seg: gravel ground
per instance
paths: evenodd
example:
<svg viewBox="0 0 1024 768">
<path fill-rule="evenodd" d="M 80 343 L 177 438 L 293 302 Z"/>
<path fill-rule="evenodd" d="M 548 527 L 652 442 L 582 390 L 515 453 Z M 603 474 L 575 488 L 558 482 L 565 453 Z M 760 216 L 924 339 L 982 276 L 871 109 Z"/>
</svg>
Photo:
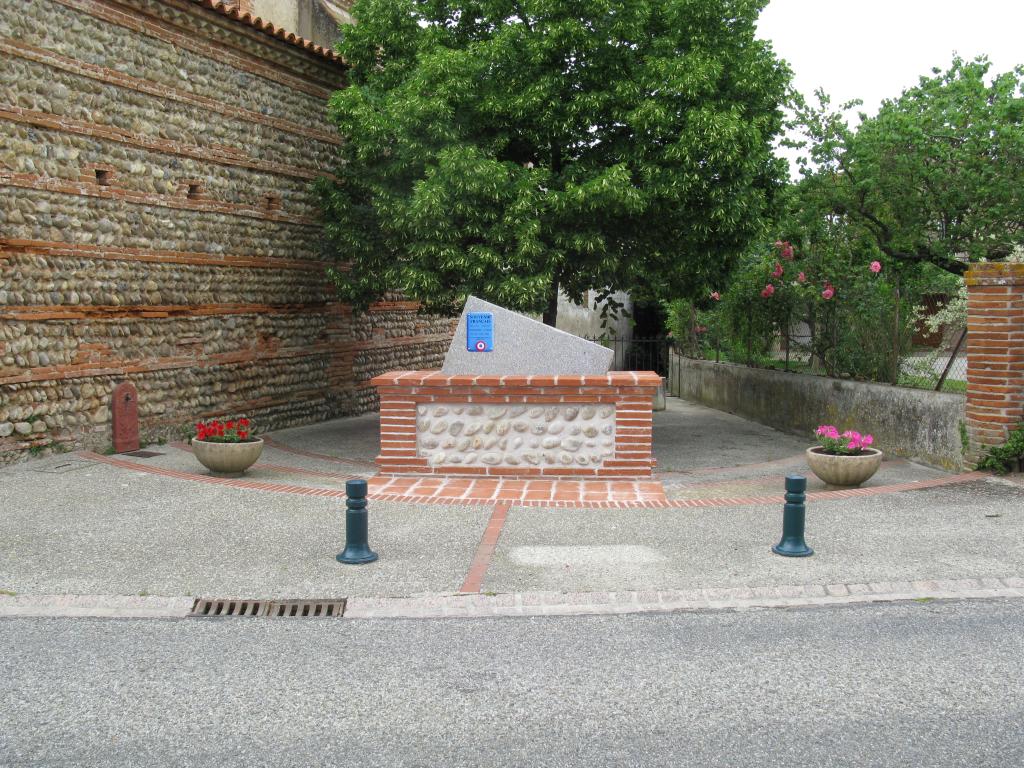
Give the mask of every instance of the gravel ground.
<svg viewBox="0 0 1024 768">
<path fill-rule="evenodd" d="M 968 484 L 846 500 L 809 503 L 805 538 L 816 554 L 809 558 L 781 558 L 769 549 L 781 536 L 782 506 L 662 510 L 595 510 L 512 508 L 483 588 L 497 592 L 536 590 L 591 591 L 626 589 L 665 589 L 802 584 L 866 583 L 876 581 L 1017 576 L 1024 573 L 1024 490 L 1004 483 L 982 481 Z"/>
<path fill-rule="evenodd" d="M 158 477 L 99 464 L 90 464 L 69 474 L 54 476 L 33 472 L 24 466 L 6 471 L 0 493 L 0 588 L 19 593 L 198 595 L 216 597 L 399 595 L 454 591 L 461 585 L 491 511 L 490 507 L 418 505 L 376 501 L 371 506 L 370 545 L 380 554 L 379 562 L 362 566 L 343 566 L 333 559 L 344 546 L 344 504 L 342 500 L 243 490 Z M 53 477 L 68 489 L 66 493 L 53 493 Z"/>
</svg>

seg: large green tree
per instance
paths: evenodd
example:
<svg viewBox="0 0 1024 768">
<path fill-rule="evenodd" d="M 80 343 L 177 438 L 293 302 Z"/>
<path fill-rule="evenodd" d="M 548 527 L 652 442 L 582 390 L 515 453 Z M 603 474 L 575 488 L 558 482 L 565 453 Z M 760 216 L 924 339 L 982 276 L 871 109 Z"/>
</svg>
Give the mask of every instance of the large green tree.
<svg viewBox="0 0 1024 768">
<path fill-rule="evenodd" d="M 857 129 L 848 126 L 841 113 L 857 102 L 832 110 L 826 96 L 819 92 L 819 105 L 811 107 L 797 98 L 796 124 L 803 129 L 808 150 L 798 195 L 806 209 L 834 216 L 851 229 L 847 237 L 870 241 L 882 254 L 902 263 L 928 263 L 961 275 L 971 260 L 1004 260 L 1024 243 L 1024 68 L 992 76 L 986 58 L 966 61 L 956 57 L 948 71 L 935 70 L 897 98 L 883 103 L 877 115 L 863 118 Z"/>
<path fill-rule="evenodd" d="M 643 295 L 683 296 L 718 280 L 755 233 L 784 174 L 770 147 L 782 124 L 781 106 L 790 74 L 766 43 L 755 39 L 755 22 L 764 0 L 359 0 L 352 9 L 358 24 L 346 29 L 338 48 L 350 67 L 348 87 L 332 95 L 330 112 L 345 140 L 334 182 L 322 184 L 326 229 L 333 254 L 349 267 L 334 271 L 340 296 L 359 309 L 389 291 L 400 291 L 434 311 L 453 312 L 468 292 L 555 321 L 559 288 L 578 301 L 589 288 L 607 295 L 622 288 Z"/>
</svg>

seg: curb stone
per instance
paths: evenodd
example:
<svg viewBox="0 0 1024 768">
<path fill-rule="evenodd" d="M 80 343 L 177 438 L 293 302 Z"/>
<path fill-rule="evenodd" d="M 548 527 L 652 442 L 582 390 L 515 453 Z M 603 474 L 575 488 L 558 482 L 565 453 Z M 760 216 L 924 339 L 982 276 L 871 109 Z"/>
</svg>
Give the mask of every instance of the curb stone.
<svg viewBox="0 0 1024 768">
<path fill-rule="evenodd" d="M 1024 598 L 1024 577 L 951 579 L 843 584 L 813 584 L 766 587 L 740 587 L 685 590 L 590 592 L 562 593 L 558 592 L 431 594 L 402 598 L 348 597 L 344 618 L 353 619 L 388 618 L 471 618 L 521 616 L 609 615 L 823 606 L 902 601 L 1011 598 Z M 0 617 L 186 618 L 191 611 L 194 597 L 80 595 L 27 595 L 0 598 Z"/>
<path fill-rule="evenodd" d="M 345 614 L 346 618 L 413 618 L 584 615 L 602 615 L 786 607 L 819 606 L 914 600 L 1024 598 L 1024 579 L 1018 577 L 904 582 L 881 582 L 869 584 L 813 584 L 770 587 L 746 587 L 681 590 L 574 593 L 542 592 L 498 594 L 427 595 L 413 598 L 349 598 Z"/>
<path fill-rule="evenodd" d="M 80 595 L 21 595 L 0 598 L 0 617 L 98 617 L 121 618 L 182 618 L 189 614 L 195 600 L 191 597 Z"/>
</svg>

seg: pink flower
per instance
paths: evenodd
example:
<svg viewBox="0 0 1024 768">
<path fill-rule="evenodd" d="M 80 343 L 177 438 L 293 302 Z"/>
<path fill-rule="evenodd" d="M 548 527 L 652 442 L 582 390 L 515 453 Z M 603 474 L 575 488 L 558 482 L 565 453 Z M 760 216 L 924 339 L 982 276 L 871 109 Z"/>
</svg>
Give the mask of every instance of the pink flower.
<svg viewBox="0 0 1024 768">
<path fill-rule="evenodd" d="M 790 243 L 786 242 L 781 250 L 781 257 L 786 260 L 793 260 L 794 256 L 794 251 L 793 247 Z"/>
<path fill-rule="evenodd" d="M 782 277 L 784 273 L 784 269 L 780 263 L 776 262 L 775 267 L 771 274 L 773 278 L 777 279 Z"/>
<path fill-rule="evenodd" d="M 846 430 L 840 435 L 837 429 L 831 425 L 821 425 L 814 431 L 825 452 L 829 454 L 850 455 L 858 455 L 874 441 L 871 435 L 864 435 L 854 430 Z"/>
<path fill-rule="evenodd" d="M 797 280 L 800 283 L 805 283 L 807 279 L 805 273 L 802 271 L 798 273 Z"/>
<path fill-rule="evenodd" d="M 783 241 L 779 240 L 778 240 L 774 242 L 774 247 L 778 249 L 782 249 L 784 245 Z"/>
<path fill-rule="evenodd" d="M 769 298 L 774 294 L 775 290 L 775 286 L 769 283 L 765 287 L 761 292 L 761 296 L 765 298 Z"/>
<path fill-rule="evenodd" d="M 877 274 L 882 270 L 882 264 L 876 260 L 871 262 L 869 268 L 872 273 Z"/>
<path fill-rule="evenodd" d="M 826 282 L 825 288 L 822 292 L 822 297 L 826 300 L 830 300 L 835 294 L 835 289 L 830 283 Z"/>
<path fill-rule="evenodd" d="M 715 301 L 719 301 L 721 297 L 720 293 L 717 291 L 712 291 L 709 297 Z"/>
</svg>

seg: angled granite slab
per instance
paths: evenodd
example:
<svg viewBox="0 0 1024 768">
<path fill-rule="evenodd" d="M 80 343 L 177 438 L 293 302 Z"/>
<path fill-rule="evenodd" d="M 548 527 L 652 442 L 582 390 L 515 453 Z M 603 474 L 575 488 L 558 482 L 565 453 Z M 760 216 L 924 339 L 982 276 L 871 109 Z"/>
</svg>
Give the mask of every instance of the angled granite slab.
<svg viewBox="0 0 1024 768">
<path fill-rule="evenodd" d="M 613 350 L 551 327 L 523 315 L 471 296 L 467 301 L 441 371 L 448 374 L 540 375 L 555 374 L 600 375 L 608 372 L 613 361 Z M 467 316 L 471 313 L 490 313 L 493 317 L 493 351 L 478 352 L 467 350 Z"/>
</svg>

